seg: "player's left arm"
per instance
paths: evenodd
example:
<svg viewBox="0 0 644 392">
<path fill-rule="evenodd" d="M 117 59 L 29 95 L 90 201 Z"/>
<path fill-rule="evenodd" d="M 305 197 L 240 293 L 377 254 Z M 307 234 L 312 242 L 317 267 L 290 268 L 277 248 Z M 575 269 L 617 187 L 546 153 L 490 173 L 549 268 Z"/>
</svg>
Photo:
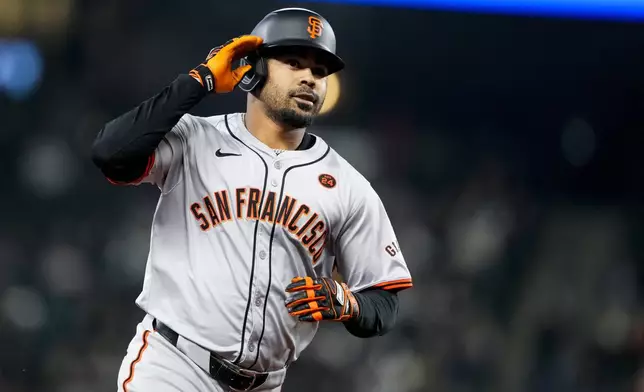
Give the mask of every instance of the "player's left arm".
<svg viewBox="0 0 644 392">
<path fill-rule="evenodd" d="M 336 256 L 338 271 L 345 281 L 341 283 L 329 277 L 314 278 L 310 277 L 296 277 L 286 289 L 293 294 L 288 298 L 286 304 L 291 314 L 303 321 L 313 321 L 328 320 L 342 321 L 349 332 L 358 337 L 382 336 L 395 326 L 399 303 L 398 292 L 405 289 L 412 287 L 412 279 L 402 254 L 392 225 L 381 200 L 373 188 L 365 181 L 363 186 L 354 188 L 351 198 L 353 202 L 345 223 L 336 236 L 334 245 Z"/>
</svg>

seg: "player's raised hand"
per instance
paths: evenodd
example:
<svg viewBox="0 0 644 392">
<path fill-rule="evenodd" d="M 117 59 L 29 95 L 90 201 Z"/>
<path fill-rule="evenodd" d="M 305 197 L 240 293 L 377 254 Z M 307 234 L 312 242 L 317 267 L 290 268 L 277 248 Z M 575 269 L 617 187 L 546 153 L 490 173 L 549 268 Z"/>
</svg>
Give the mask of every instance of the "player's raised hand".
<svg viewBox="0 0 644 392">
<path fill-rule="evenodd" d="M 245 74 L 251 69 L 250 65 L 241 66 L 235 69 L 232 69 L 234 62 L 246 56 L 257 49 L 263 43 L 262 38 L 250 35 L 245 35 L 231 39 L 224 44 L 212 49 L 204 62 L 193 69 L 189 74 L 198 81 L 206 88 L 208 92 L 225 93 L 231 92 L 241 80 Z"/>
<path fill-rule="evenodd" d="M 300 321 L 311 322 L 324 320 L 341 321 L 345 321 L 359 316 L 359 306 L 356 299 L 349 289 L 346 284 L 338 282 L 330 278 L 295 277 L 286 288 L 286 292 L 292 294 L 287 299 L 285 304 L 291 316 L 297 317 Z"/>
</svg>

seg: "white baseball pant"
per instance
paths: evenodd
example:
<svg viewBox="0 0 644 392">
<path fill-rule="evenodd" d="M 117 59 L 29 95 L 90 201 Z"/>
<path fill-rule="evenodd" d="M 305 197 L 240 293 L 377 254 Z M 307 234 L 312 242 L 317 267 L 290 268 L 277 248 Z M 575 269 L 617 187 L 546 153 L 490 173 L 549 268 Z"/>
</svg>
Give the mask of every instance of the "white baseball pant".
<svg viewBox="0 0 644 392">
<path fill-rule="evenodd" d="M 129 345 L 118 374 L 118 392 L 229 392 L 235 391 L 216 381 L 206 372 L 152 328 L 152 317 L 148 315 L 137 326 L 135 335 Z M 260 386 L 252 392 L 281 392 L 281 386 L 276 388 L 268 388 Z"/>
</svg>

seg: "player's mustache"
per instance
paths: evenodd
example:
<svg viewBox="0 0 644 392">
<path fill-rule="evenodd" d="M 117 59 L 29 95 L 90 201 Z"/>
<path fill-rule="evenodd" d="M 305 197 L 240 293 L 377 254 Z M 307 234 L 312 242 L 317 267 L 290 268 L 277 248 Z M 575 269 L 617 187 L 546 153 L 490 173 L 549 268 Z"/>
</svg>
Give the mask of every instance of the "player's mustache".
<svg viewBox="0 0 644 392">
<path fill-rule="evenodd" d="M 317 103 L 319 101 L 319 97 L 313 90 L 309 88 L 304 87 L 293 91 L 291 91 L 290 96 L 293 97 L 299 97 L 311 100 L 313 103 Z"/>
</svg>

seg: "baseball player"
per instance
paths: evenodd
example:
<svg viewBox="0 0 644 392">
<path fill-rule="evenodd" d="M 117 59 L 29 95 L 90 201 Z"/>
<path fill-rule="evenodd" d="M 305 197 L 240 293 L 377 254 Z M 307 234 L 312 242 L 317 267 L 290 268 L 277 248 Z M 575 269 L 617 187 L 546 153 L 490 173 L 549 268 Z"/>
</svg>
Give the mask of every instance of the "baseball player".
<svg viewBox="0 0 644 392">
<path fill-rule="evenodd" d="M 146 183 L 157 185 L 161 193 L 152 223 L 150 248 L 142 290 L 135 303 L 147 313 L 130 343 L 118 375 L 118 392 L 280 391 L 288 368 L 313 339 L 320 322 L 341 322 L 350 334 L 363 338 L 383 335 L 394 326 L 398 308 L 397 291 L 412 287 L 412 280 L 384 206 L 369 182 L 319 137 L 306 131 L 324 103 L 327 76 L 344 68 L 343 60 L 336 55 L 336 37 L 327 19 L 312 11 L 296 7 L 270 12 L 252 31 L 210 51 L 205 61 L 186 74 L 182 74 L 158 94 L 103 126 L 93 145 L 93 160 L 111 183 L 136 185 Z M 204 117 L 191 116 L 188 111 L 209 94 L 227 94 L 238 87 L 247 93 L 246 112 Z M 342 282 L 333 279 L 334 267 L 340 273 Z"/>
</svg>

